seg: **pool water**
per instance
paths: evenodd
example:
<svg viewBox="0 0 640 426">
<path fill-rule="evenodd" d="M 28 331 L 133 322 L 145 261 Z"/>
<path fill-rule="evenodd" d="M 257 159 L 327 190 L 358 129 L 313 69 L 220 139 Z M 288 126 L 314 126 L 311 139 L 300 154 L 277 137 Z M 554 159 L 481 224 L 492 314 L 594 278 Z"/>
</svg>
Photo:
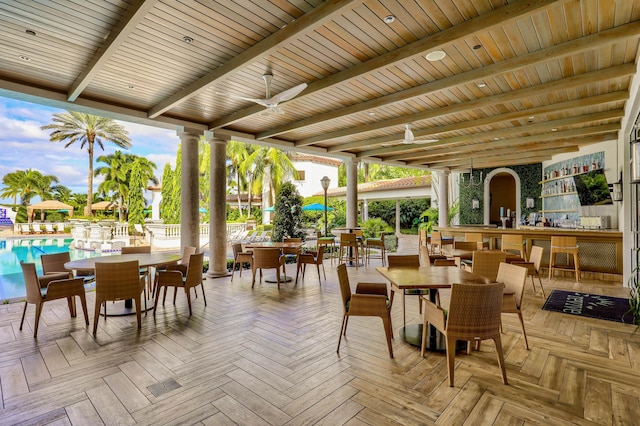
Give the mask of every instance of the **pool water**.
<svg viewBox="0 0 640 426">
<path fill-rule="evenodd" d="M 72 260 L 97 256 L 101 254 L 93 251 L 70 249 L 71 238 L 23 238 L 21 239 L 0 239 L 0 301 L 9 299 L 24 298 L 26 294 L 20 260 L 29 263 L 36 263 L 37 274 L 42 274 L 40 258 L 41 254 L 51 254 L 68 251 Z"/>
</svg>

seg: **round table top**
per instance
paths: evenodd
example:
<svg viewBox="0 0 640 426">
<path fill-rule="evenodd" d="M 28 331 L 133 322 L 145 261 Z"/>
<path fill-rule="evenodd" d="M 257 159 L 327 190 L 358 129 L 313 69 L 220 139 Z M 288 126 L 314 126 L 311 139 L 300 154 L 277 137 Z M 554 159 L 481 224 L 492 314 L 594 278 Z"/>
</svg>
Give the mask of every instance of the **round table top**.
<svg viewBox="0 0 640 426">
<path fill-rule="evenodd" d="M 87 270 L 94 270 L 96 263 L 116 263 L 137 260 L 140 267 L 145 267 L 176 263 L 183 258 L 181 254 L 159 252 L 157 253 L 140 253 L 104 256 L 82 259 L 66 262 L 64 266 L 68 269 Z"/>
</svg>

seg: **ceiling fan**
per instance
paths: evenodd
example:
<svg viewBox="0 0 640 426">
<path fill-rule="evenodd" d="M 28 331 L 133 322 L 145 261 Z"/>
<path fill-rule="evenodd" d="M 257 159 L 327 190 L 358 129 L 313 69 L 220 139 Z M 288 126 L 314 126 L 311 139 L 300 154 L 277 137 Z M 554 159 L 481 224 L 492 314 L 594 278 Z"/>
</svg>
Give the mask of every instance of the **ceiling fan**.
<svg viewBox="0 0 640 426">
<path fill-rule="evenodd" d="M 265 82 L 265 99 L 253 98 L 235 95 L 228 95 L 232 98 L 250 101 L 263 106 L 267 109 L 264 113 L 269 114 L 284 114 L 284 110 L 278 106 L 281 103 L 287 101 L 295 97 L 307 87 L 307 83 L 302 83 L 273 96 L 271 96 L 271 84 L 273 77 L 272 73 L 262 75 Z"/>
<path fill-rule="evenodd" d="M 406 123 L 405 128 L 405 134 L 404 139 L 401 144 L 419 144 L 432 142 L 436 142 L 439 140 L 437 139 L 428 139 L 420 140 L 416 141 L 414 135 L 414 134 L 411 129 L 411 125 Z"/>
</svg>

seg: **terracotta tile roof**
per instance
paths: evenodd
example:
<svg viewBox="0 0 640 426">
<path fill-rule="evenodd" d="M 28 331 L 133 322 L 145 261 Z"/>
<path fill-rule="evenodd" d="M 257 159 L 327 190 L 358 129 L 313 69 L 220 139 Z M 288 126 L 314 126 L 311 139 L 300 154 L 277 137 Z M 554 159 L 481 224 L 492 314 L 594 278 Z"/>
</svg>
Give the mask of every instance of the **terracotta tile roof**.
<svg viewBox="0 0 640 426">
<path fill-rule="evenodd" d="M 332 158 L 317 156 L 309 154 L 299 153 L 294 153 L 289 156 L 291 161 L 302 162 L 309 162 L 338 167 L 342 164 L 342 160 Z"/>
<path fill-rule="evenodd" d="M 358 193 L 393 190 L 398 190 L 406 188 L 431 187 L 431 178 L 430 174 L 425 176 L 411 177 L 382 180 L 378 181 L 358 184 Z M 341 196 L 346 195 L 346 187 L 341 187 L 339 188 L 331 188 L 326 192 L 330 196 Z M 313 195 L 324 195 L 324 192 L 319 192 Z"/>
</svg>

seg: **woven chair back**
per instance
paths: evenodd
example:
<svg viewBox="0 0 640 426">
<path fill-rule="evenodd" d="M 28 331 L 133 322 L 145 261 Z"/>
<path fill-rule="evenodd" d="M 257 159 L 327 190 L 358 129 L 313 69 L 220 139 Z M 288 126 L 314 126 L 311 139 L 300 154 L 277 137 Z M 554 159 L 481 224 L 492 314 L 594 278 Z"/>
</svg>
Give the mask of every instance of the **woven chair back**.
<svg viewBox="0 0 640 426">
<path fill-rule="evenodd" d="M 343 308 L 347 311 L 347 307 L 350 300 L 352 292 L 351 291 L 346 264 L 338 264 L 337 270 L 342 299 L 343 301 Z"/>
<path fill-rule="evenodd" d="M 542 260 L 543 254 L 544 249 L 542 247 L 538 246 L 532 246 L 531 248 L 531 252 L 529 257 L 529 261 L 534 264 L 534 267 L 537 272 L 539 272 Z"/>
<path fill-rule="evenodd" d="M 420 265 L 419 255 L 387 255 L 388 268 L 399 267 L 413 267 L 418 268 Z"/>
<path fill-rule="evenodd" d="M 482 233 L 465 233 L 464 236 L 464 241 L 467 242 L 478 242 L 482 243 L 483 242 L 483 238 Z"/>
<path fill-rule="evenodd" d="M 123 254 L 138 254 L 151 253 L 151 246 L 124 246 L 126 247 L 122 247 L 121 252 Z"/>
<path fill-rule="evenodd" d="M 131 299 L 140 294 L 143 288 L 140 283 L 139 262 L 135 260 L 124 262 L 115 263 L 95 262 L 96 291 L 96 300 L 110 300 Z"/>
<path fill-rule="evenodd" d="M 280 256 L 280 249 L 276 248 L 255 248 L 253 253 L 254 259 L 254 268 L 263 268 L 267 269 L 272 268 L 277 268 L 280 266 L 279 262 Z"/>
<path fill-rule="evenodd" d="M 476 242 L 462 241 L 454 241 L 454 249 L 458 249 L 465 250 L 474 251 L 478 250 L 478 243 Z"/>
<path fill-rule="evenodd" d="M 447 337 L 470 341 L 476 339 L 488 339 L 500 335 L 501 312 L 504 287 L 503 283 L 481 284 L 452 284 L 450 302 L 446 327 Z"/>
<path fill-rule="evenodd" d="M 70 256 L 69 252 L 60 252 L 62 253 L 48 254 L 42 254 L 41 259 L 43 273 L 46 274 L 57 272 L 70 272 L 64 266 L 64 264 L 70 261 Z"/>
<path fill-rule="evenodd" d="M 357 237 L 355 233 L 342 233 L 340 236 L 340 245 L 343 246 L 350 246 L 348 245 L 355 246 L 357 243 Z"/>
<path fill-rule="evenodd" d="M 23 263 L 21 260 L 21 264 L 25 285 L 26 293 L 26 301 L 29 303 L 40 303 L 42 297 L 40 285 L 37 276 L 35 264 L 31 263 Z"/>
<path fill-rule="evenodd" d="M 234 259 L 236 259 L 237 261 L 238 254 L 242 252 L 242 244 L 240 243 L 234 243 L 233 245 L 232 243 L 232 248 Z"/>
<path fill-rule="evenodd" d="M 528 274 L 528 269 L 516 264 L 500 263 L 497 276 L 496 281 L 504 284 L 506 288 L 514 293 L 517 306 L 520 308 L 524 292 L 524 288 Z"/>
<path fill-rule="evenodd" d="M 473 251 L 472 272 L 487 278 L 494 282 L 496 279 L 500 263 L 506 261 L 506 253 L 495 251 Z"/>
<path fill-rule="evenodd" d="M 203 261 L 204 253 L 190 255 L 187 272 L 186 276 L 185 287 L 189 288 L 194 287 L 202 283 L 203 268 Z"/>
</svg>

